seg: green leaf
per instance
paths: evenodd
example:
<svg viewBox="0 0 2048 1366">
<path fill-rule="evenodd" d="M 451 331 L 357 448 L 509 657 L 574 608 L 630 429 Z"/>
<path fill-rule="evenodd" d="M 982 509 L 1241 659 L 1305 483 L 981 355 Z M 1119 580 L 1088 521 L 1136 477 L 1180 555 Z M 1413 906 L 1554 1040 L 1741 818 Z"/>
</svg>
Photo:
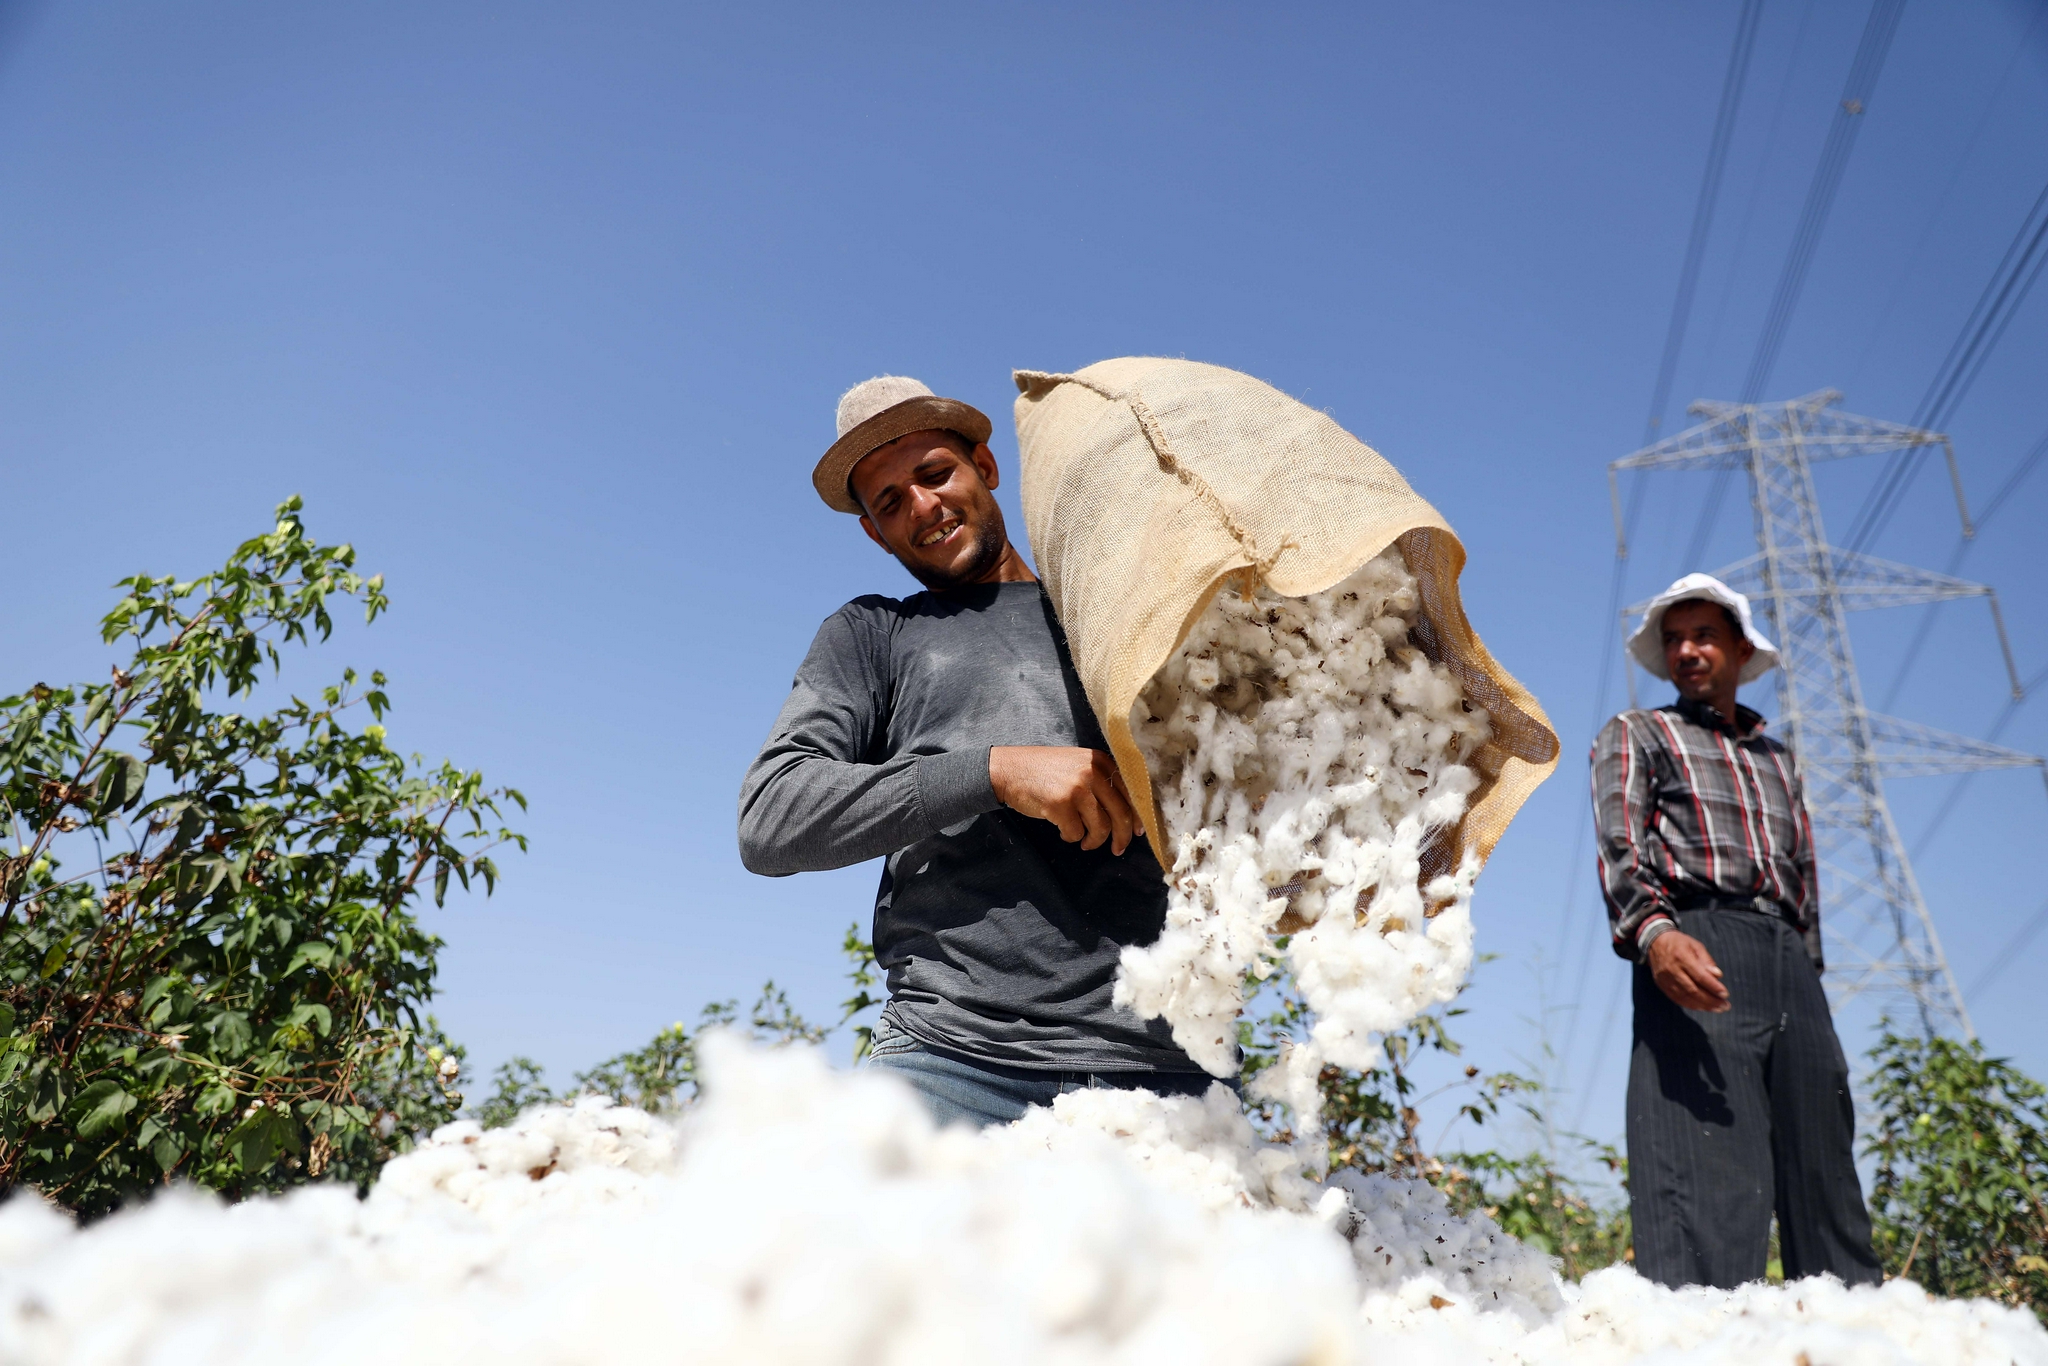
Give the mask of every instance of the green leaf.
<svg viewBox="0 0 2048 1366">
<path fill-rule="evenodd" d="M 51 945 L 42 958 L 40 969 L 40 980 L 49 980 L 64 966 L 73 937 L 68 933 Z"/>
<path fill-rule="evenodd" d="M 226 1146 L 233 1152 L 245 1175 L 258 1175 L 267 1170 L 287 1150 L 296 1153 L 300 1149 L 299 1128 L 284 1111 L 274 1106 L 266 1105 L 250 1113 L 227 1138 Z"/>
<path fill-rule="evenodd" d="M 206 1027 L 213 1037 L 216 1052 L 227 1058 L 239 1058 L 247 1052 L 254 1038 L 249 1018 L 245 1013 L 238 1011 L 224 1011 L 213 1019 Z"/>
<path fill-rule="evenodd" d="M 152 978 L 141 995 L 139 1008 L 143 1015 L 154 1024 L 161 1024 L 167 1011 L 158 1009 L 160 1005 L 168 1007 L 167 995 L 177 983 L 177 978 L 167 974 Z"/>
<path fill-rule="evenodd" d="M 13 1030 L 17 1015 L 15 1007 L 0 1000 L 0 1036 L 11 1035 Z"/>
<path fill-rule="evenodd" d="M 331 968 L 335 954 L 333 946 L 324 943 L 308 942 L 297 946 L 283 974 L 288 977 L 297 972 L 301 967 L 309 965 L 325 970 Z"/>
<path fill-rule="evenodd" d="M 194 1106 L 196 1113 L 207 1116 L 217 1116 L 233 1110 L 238 1103 L 238 1096 L 232 1088 L 220 1084 L 208 1088 L 200 1094 Z"/>
<path fill-rule="evenodd" d="M 147 780 L 147 765 L 136 756 L 118 752 L 107 754 L 99 767 L 95 780 L 95 792 L 98 809 L 103 813 L 126 809 L 139 803 Z"/>
<path fill-rule="evenodd" d="M 67 1110 L 80 1136 L 89 1139 L 97 1139 L 113 1132 L 138 1102 L 119 1083 L 111 1080 L 103 1080 L 92 1083 L 79 1093 Z"/>
<path fill-rule="evenodd" d="M 290 1024 L 299 1025 L 312 1023 L 322 1037 L 329 1036 L 332 1028 L 332 1013 L 327 1005 L 315 1002 L 308 1002 L 295 1007 L 288 1018 Z"/>
<path fill-rule="evenodd" d="M 37 1060 L 30 1070 L 31 1094 L 24 1113 L 32 1123 L 45 1123 L 54 1118 L 63 1106 L 67 1095 L 64 1075 L 60 1069 L 51 1065 L 52 1060 L 46 1057 Z"/>
<path fill-rule="evenodd" d="M 450 865 L 446 859 L 437 861 L 433 883 L 433 893 L 435 904 L 440 907 L 445 904 L 445 897 L 450 874 Z"/>
<path fill-rule="evenodd" d="M 128 796 L 123 807 L 130 807 L 139 803 L 146 787 L 149 766 L 139 757 L 123 753 L 119 757 L 123 766 Z"/>
<path fill-rule="evenodd" d="M 185 1143 L 176 1133 L 166 1132 L 147 1145 L 152 1159 L 164 1175 L 170 1175 L 183 1157 L 186 1151 Z"/>
</svg>

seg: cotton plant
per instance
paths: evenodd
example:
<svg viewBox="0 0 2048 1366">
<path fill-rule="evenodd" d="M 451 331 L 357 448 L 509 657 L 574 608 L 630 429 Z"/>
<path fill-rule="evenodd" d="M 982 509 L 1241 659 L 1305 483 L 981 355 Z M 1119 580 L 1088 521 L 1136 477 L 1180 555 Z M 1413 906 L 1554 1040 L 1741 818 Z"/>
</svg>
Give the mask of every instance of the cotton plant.
<svg viewBox="0 0 2048 1366">
<path fill-rule="evenodd" d="M 1421 603 L 1417 582 L 1397 547 L 1391 547 L 1333 588 L 1304 598 L 1281 597 L 1262 584 L 1224 587 L 1138 698 L 1131 727 L 1150 769 L 1164 827 L 1160 843 L 1170 882 L 1166 927 L 1157 942 L 1123 952 L 1115 998 L 1144 1016 L 1168 1019 L 1177 1043 L 1217 1077 L 1237 1072 L 1236 1039 L 1247 974 L 1260 981 L 1282 967 L 1292 973 L 1317 1023 L 1260 1082 L 1312 1131 L 1319 1104 L 1316 1079 L 1323 1063 L 1365 1070 L 1381 1062 L 1380 1038 L 1455 995 L 1472 965 L 1470 899 L 1478 861 L 1468 853 L 1452 868 L 1424 877 L 1425 860 L 1461 818 L 1480 778 L 1467 762 L 1491 734 L 1488 715 L 1467 699 L 1456 675 L 1409 642 Z"/>
</svg>

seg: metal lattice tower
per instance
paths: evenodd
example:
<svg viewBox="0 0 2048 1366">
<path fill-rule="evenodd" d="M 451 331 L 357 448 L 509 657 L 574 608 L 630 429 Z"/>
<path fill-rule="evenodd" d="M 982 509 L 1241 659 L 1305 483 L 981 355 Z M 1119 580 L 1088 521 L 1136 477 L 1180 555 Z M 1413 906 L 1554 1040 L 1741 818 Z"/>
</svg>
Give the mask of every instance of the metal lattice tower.
<svg viewBox="0 0 2048 1366">
<path fill-rule="evenodd" d="M 1811 473 L 1813 462 L 1940 445 L 1946 454 L 1966 537 L 1972 534 L 1952 451 L 1944 435 L 1839 411 L 1840 393 L 1828 389 L 1789 402 L 1757 404 L 1700 401 L 1688 409 L 1701 423 L 1609 465 L 1620 535 L 1619 471 L 1742 469 L 1749 476 L 1758 552 L 1714 573 L 1757 604 L 1780 651 L 1777 734 L 1792 748 L 1802 771 L 1820 871 L 1831 1005 L 1837 1011 L 1859 997 L 1901 1014 L 1908 1003 L 1928 1034 L 1946 1027 L 1973 1034 L 1969 1017 L 1886 799 L 1883 778 L 2034 766 L 2048 779 L 2048 764 L 2036 756 L 1872 712 L 1865 707 L 1846 622 L 1849 611 L 1983 596 L 1990 606 L 2015 699 L 2022 693 L 1992 588 L 1834 547 L 1826 539 Z M 1624 620 L 1647 609 L 1642 602 L 1624 610 Z"/>
</svg>

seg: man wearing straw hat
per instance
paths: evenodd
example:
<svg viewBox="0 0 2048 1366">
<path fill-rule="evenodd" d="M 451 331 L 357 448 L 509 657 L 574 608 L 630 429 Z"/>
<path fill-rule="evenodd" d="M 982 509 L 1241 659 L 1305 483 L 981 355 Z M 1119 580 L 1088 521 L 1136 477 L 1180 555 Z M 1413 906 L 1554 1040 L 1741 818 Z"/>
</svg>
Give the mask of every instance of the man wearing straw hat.
<svg viewBox="0 0 2048 1366">
<path fill-rule="evenodd" d="M 1785 1277 L 1830 1273 L 1853 1285 L 1881 1280 L 1853 1159 L 1853 1111 L 1845 1060 L 1820 983 L 1822 956 L 1815 852 L 1794 756 L 1766 733 L 1763 717 L 1737 703 L 1737 690 L 1777 664 L 1777 650 L 1755 627 L 1747 598 L 1706 574 L 1693 573 L 1655 598 L 1627 646 L 1635 661 L 1679 690 L 1670 706 L 1622 713 L 1601 730 L 1591 756 L 1600 871 L 1616 953 L 1634 962 L 1634 1044 L 1627 1093 L 1629 1178 L 1636 1270 L 1661 1284 L 1730 1286 L 1764 1277 L 1772 1215 L 1776 1215 Z"/>
<path fill-rule="evenodd" d="M 911 597 L 857 596 L 821 626 L 767 741 L 742 782 L 739 845 L 747 868 L 772 877 L 885 859 L 874 911 L 873 944 L 892 995 L 875 1030 L 870 1061 L 907 1079 L 942 1122 L 1003 1123 L 1075 1087 L 1116 1086 L 1198 1095 L 1212 1082 L 1173 1042 L 1165 1020 L 1144 1021 L 1110 1000 L 1121 948 L 1154 940 L 1164 924 L 1166 886 L 1067 654 L 1066 643 L 1035 575 L 1009 541 L 993 491 L 999 481 L 984 414 L 906 377 L 882 376 L 853 387 L 839 401 L 836 440 L 813 470 L 814 489 L 926 587 Z"/>
</svg>

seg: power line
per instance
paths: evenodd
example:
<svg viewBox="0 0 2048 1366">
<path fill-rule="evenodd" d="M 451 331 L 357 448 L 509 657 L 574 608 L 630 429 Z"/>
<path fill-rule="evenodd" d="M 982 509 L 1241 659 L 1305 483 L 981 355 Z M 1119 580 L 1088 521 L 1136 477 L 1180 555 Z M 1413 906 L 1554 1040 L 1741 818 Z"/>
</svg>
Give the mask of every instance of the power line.
<svg viewBox="0 0 2048 1366">
<path fill-rule="evenodd" d="M 1740 399 L 1747 404 L 1758 400 L 1768 384 L 1857 135 L 1903 11 L 1904 0 L 1875 0 L 1868 18 L 1794 235 L 1793 242 L 1772 299 Z"/>
<path fill-rule="evenodd" d="M 2023 951 L 2044 926 L 2048 926 L 2048 903 L 2044 903 L 2021 929 L 1997 954 L 1989 967 L 1970 988 L 1969 994 L 1973 997 L 1978 996 L 1995 981 L 2003 972 Z"/>
<path fill-rule="evenodd" d="M 1926 223 L 1869 330 L 1863 348 L 1849 372 L 1847 380 L 1839 387 L 1852 392 L 1892 313 L 1915 274 L 1915 270 L 1970 159 L 1993 118 L 2005 90 L 2023 55 L 2030 51 L 2034 32 L 2048 16 L 2048 5 L 2040 5 L 2014 48 L 1962 150 L 1955 156 L 1948 180 L 1936 198 Z"/>
<path fill-rule="evenodd" d="M 1973 520 L 1975 530 L 1980 531 L 1993 519 L 2018 488 L 2048 454 L 2048 433 L 2044 433 L 2001 486 L 1983 506 Z M 1943 603 L 1935 602 L 1926 609 L 1916 634 L 1905 653 L 1880 708 L 1887 712 L 1892 710 L 1907 678 L 1929 638 Z M 1957 573 L 1975 539 L 1959 539 L 1945 572 L 1951 575 Z"/>
<path fill-rule="evenodd" d="M 1925 421 L 1914 424 L 1942 428 L 1961 401 L 2040 272 L 2043 243 L 2048 240 L 2048 216 L 2042 213 L 2048 206 L 2048 184 L 2044 187 L 2006 255 L 2009 260 L 2023 237 L 2027 243 L 1992 297 L 1979 303 L 1984 318 L 1965 346 L 1961 337 L 1953 349 L 1945 378 L 1940 376 L 1921 403 Z"/>
<path fill-rule="evenodd" d="M 1904 0 L 1874 0 L 1807 194 L 1788 254 L 1775 288 L 1740 397 L 1742 403 L 1756 403 L 1769 382 L 1867 108 L 1903 12 Z M 1724 469 L 1715 471 L 1687 551 L 1685 566 L 1696 567 L 1704 553 L 1732 475 Z"/>
<path fill-rule="evenodd" d="M 1646 482 L 1638 479 L 1632 487 L 1627 514 L 1617 523 L 1617 547 L 1606 612 L 1600 671 L 1595 694 L 1591 729 L 1595 734 L 1605 719 L 1606 700 L 1611 686 L 1613 665 L 1619 654 L 1618 632 L 1625 587 L 1627 548 L 1639 520 Z M 1567 960 L 1579 884 L 1584 862 L 1576 856 L 1570 862 L 1559 927 L 1557 957 L 1560 966 Z M 1564 1044 L 1557 1056 L 1568 1078 L 1579 1019 L 1578 1005 L 1583 1002 L 1589 968 L 1595 954 L 1590 952 L 1580 956 L 1580 969 L 1566 1028 Z M 1592 807 L 1590 799 L 1580 802 L 1580 816 L 1570 849 L 1582 850 L 1589 838 Z"/>
<path fill-rule="evenodd" d="M 1778 281 L 1741 396 L 1744 403 L 1755 403 L 1768 383 L 1847 164 L 1860 125 L 1903 12 L 1904 0 L 1874 0 Z M 1717 470 L 1687 550 L 1687 566 L 1695 565 L 1703 555 L 1727 488 L 1730 470 Z M 1582 1099 L 1580 1124 L 1599 1070 L 1620 997 L 1618 990 L 1612 995 L 1595 1044 L 1595 1066 Z"/>
<path fill-rule="evenodd" d="M 2044 904 L 2019 931 L 1994 957 L 1990 966 L 1968 989 L 1967 995 L 1972 998 L 1980 996 L 2023 951 L 2048 921 L 2048 904 Z M 1960 801 L 1974 774 L 1960 775 L 1917 843 L 1913 857 L 1919 857 Z M 1987 740 L 1996 741 L 2034 690 L 2048 681 L 2048 669 L 2043 669 L 2022 685 L 2023 697 L 2009 701 L 1987 735 Z M 2029 457 L 2029 464 L 2048 448 L 2048 437 L 2044 437 Z M 2016 474 L 2001 492 L 2007 492 L 2016 485 L 2020 476 Z"/>
<path fill-rule="evenodd" d="M 2048 454 L 2048 433 L 2044 433 L 2042 437 L 2022 460 L 2005 482 L 1980 511 L 1974 519 L 1976 527 L 1980 529 L 1993 518 L 2001 507 Z"/>
<path fill-rule="evenodd" d="M 1704 556 L 1706 546 L 1719 515 L 1720 507 L 1733 474 L 1729 469 L 1720 469 L 1713 472 L 1707 497 L 1698 518 L 1679 573 L 1683 574 L 1699 568 Z"/>
<path fill-rule="evenodd" d="M 1807 44 L 1818 0 L 1805 0 L 1799 19 L 1762 142 L 1762 152 L 1730 255 L 1730 269 L 1721 289 L 1705 341 L 1703 355 L 1710 357 L 1715 354 L 1729 306 L 1735 294 L 1756 214 L 1768 182 L 1768 174 L 1779 145 L 1779 133 L 1797 81 L 1801 59 Z"/>
<path fill-rule="evenodd" d="M 2048 185 L 2043 186 L 1933 377 L 1910 425 L 1933 430 L 1943 429 L 1962 402 L 2048 261 Z M 1861 551 L 1874 540 L 1901 503 L 1926 454 L 1923 448 L 1899 453 L 1890 459 L 1853 521 L 1845 545 Z"/>
<path fill-rule="evenodd" d="M 1646 421 L 1644 445 L 1654 440 L 1668 404 L 1694 301 L 1699 277 L 1745 88 L 1762 11 L 1762 0 L 1743 0 L 1722 86 L 1661 360 Z M 1603 628 L 1600 670 L 1594 698 L 1593 731 L 1602 724 L 1618 645 L 1619 617 L 1625 589 L 1628 547 L 1639 517 L 1645 485 L 1639 480 L 1632 489 L 1625 518 L 1617 499 L 1617 546 Z M 1583 860 L 1571 859 L 1560 918 L 1557 959 L 1562 965 L 1570 938 Z M 1590 832 L 1591 803 L 1581 802 L 1580 819 L 1571 849 L 1582 849 Z M 1568 1071 L 1579 1018 L 1576 1007 L 1571 1013 L 1560 1061 Z M 1573 1003 L 1582 1002 L 1592 953 L 1583 957 Z"/>
<path fill-rule="evenodd" d="M 1911 857 L 1919 858 L 1956 808 L 1976 775 L 1972 772 L 1960 775 L 1916 842 Z M 1988 742 L 1997 741 L 2025 703 L 2044 682 L 2048 682 L 2048 669 L 2044 669 L 2021 685 L 2019 697 L 2010 698 L 1985 737 Z"/>
<path fill-rule="evenodd" d="M 1688 326 L 1704 253 L 1742 97 L 1762 11 L 1762 0 L 1745 0 L 1737 21 L 1735 39 L 1723 85 L 1661 362 L 1646 423 L 1643 445 L 1654 441 L 1669 401 L 1677 363 Z"/>
</svg>

